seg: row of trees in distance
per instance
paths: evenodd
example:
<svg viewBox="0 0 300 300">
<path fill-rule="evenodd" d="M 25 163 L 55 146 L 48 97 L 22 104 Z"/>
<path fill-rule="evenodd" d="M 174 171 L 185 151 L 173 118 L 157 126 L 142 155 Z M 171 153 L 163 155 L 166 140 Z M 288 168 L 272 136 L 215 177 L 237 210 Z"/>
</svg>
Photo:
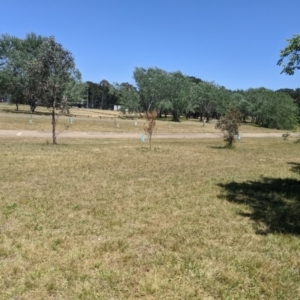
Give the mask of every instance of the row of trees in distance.
<svg viewBox="0 0 300 300">
<path fill-rule="evenodd" d="M 300 96 L 300 89 L 283 89 L 275 91 L 264 88 L 254 88 L 232 91 L 213 82 L 208 82 L 192 76 L 186 76 L 179 71 L 169 72 L 155 67 L 147 68 L 135 67 L 133 74 L 136 86 L 126 83 L 110 83 L 104 79 L 100 83 L 82 82 L 80 71 L 76 69 L 74 59 L 71 53 L 60 44 L 56 42 L 54 37 L 45 37 L 31 33 L 22 39 L 5 34 L 0 37 L 0 94 L 6 94 L 17 107 L 19 103 L 29 104 L 33 112 L 37 104 L 46 106 L 51 109 L 53 132 L 55 132 L 55 115 L 57 110 L 66 111 L 70 105 L 80 105 L 91 108 L 112 109 L 114 105 L 120 105 L 123 111 L 140 112 L 157 110 L 159 117 L 172 115 L 174 121 L 179 121 L 181 116 L 197 118 L 208 121 L 212 118 L 219 118 L 227 113 L 234 106 L 243 116 L 244 121 L 248 120 L 264 127 L 283 129 L 291 129 L 297 126 L 299 114 Z M 287 74 L 291 74 L 297 67 L 297 60 L 294 54 L 285 68 Z M 293 50 L 288 48 L 295 40 L 291 40 L 290 45 L 282 51 L 278 64 L 281 65 L 284 58 L 288 56 Z"/>
<path fill-rule="evenodd" d="M 246 90 L 231 91 L 213 82 L 207 82 L 197 78 L 183 75 L 180 71 L 174 72 L 170 72 L 157 68 L 135 68 L 133 75 L 138 88 L 128 84 L 115 84 L 111 89 L 113 93 L 117 93 L 119 100 L 118 100 L 123 109 L 133 112 L 145 111 L 157 109 L 160 115 L 172 114 L 174 121 L 178 121 L 182 114 L 187 118 L 193 117 L 207 120 L 208 121 L 212 118 L 218 118 L 228 112 L 231 107 L 238 109 L 243 115 L 244 121 L 249 120 L 257 124 L 265 127 L 281 129 L 289 129 L 293 128 L 297 125 L 299 108 L 292 94 L 284 90 L 273 91 L 265 88 L 253 88 Z M 297 89 L 295 93 L 300 104 L 300 89 Z"/>
</svg>

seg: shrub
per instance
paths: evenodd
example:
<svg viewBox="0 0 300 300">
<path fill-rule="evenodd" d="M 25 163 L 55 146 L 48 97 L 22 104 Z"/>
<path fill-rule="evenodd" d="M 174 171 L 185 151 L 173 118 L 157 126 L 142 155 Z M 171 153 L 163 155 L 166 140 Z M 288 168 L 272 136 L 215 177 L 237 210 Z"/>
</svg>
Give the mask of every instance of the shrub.
<svg viewBox="0 0 300 300">
<path fill-rule="evenodd" d="M 224 140 L 229 144 L 227 145 L 231 147 L 236 138 L 239 134 L 239 128 L 241 125 L 243 119 L 243 115 L 235 108 L 231 108 L 228 113 L 219 120 L 216 125 L 216 129 L 219 129 L 223 132 L 224 136 Z"/>
</svg>

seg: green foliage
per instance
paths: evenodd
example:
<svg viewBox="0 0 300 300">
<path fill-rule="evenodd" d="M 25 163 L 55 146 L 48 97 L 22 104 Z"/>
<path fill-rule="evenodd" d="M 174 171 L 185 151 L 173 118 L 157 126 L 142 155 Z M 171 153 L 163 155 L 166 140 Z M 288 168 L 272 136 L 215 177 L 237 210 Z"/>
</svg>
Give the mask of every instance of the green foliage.
<svg viewBox="0 0 300 300">
<path fill-rule="evenodd" d="M 288 130 L 296 128 L 298 122 L 297 111 L 298 113 L 298 108 L 295 103 L 293 99 L 287 95 L 283 93 L 273 93 L 272 101 L 270 101 L 268 108 L 269 114 L 266 113 L 267 117 L 267 122 L 266 127 L 270 128 L 283 129 Z"/>
<path fill-rule="evenodd" d="M 280 58 L 276 64 L 280 66 L 282 65 L 283 69 L 281 73 L 285 73 L 289 75 L 294 75 L 295 70 L 299 70 L 300 68 L 300 35 L 294 35 L 293 38 L 287 40 L 289 44 L 282 50 L 281 49 Z M 288 59 L 288 63 L 287 64 L 283 64 L 283 60 L 286 58 Z"/>
<path fill-rule="evenodd" d="M 99 106 L 101 110 L 103 108 L 105 103 L 106 103 L 108 98 L 109 98 L 110 85 L 108 81 L 104 79 L 99 83 L 99 87 L 101 92 L 101 101 Z"/>
<path fill-rule="evenodd" d="M 252 119 L 255 123 L 264 127 L 289 130 L 295 128 L 297 124 L 297 118 L 298 108 L 295 102 L 288 94 L 281 92 L 274 92 L 270 90 L 263 88 L 257 89 L 250 89 L 245 92 L 245 97 L 248 102 L 247 112 Z"/>
<path fill-rule="evenodd" d="M 87 86 L 86 85 L 85 90 L 84 101 L 76 104 L 81 104 L 85 107 L 93 108 L 106 109 L 113 109 L 114 105 L 121 105 L 122 99 L 121 101 L 122 96 L 119 90 L 122 87 L 129 87 L 133 88 L 133 86 L 128 83 L 124 83 L 118 84 L 119 83 L 111 84 L 106 80 L 104 79 L 99 82 L 101 83 L 96 83 L 89 81 L 86 82 Z M 126 105 L 126 100 L 123 108 L 130 110 Z"/>
<path fill-rule="evenodd" d="M 286 88 L 284 89 L 280 89 L 275 92 L 278 92 L 285 93 L 289 95 L 292 99 L 294 99 L 295 104 L 297 104 L 298 108 L 298 118 L 299 120 L 300 112 L 300 88 L 294 89 L 296 90 Z"/>
<path fill-rule="evenodd" d="M 101 108 L 103 105 L 103 100 L 104 100 L 102 88 L 101 88 L 100 84 L 89 81 L 88 81 L 84 84 L 86 84 L 85 88 L 85 92 L 83 98 L 84 100 L 76 104 L 83 105 L 83 107 Z"/>
<path fill-rule="evenodd" d="M 178 72 L 168 73 L 165 78 L 163 87 L 164 87 L 165 100 L 167 105 L 173 116 L 173 121 L 179 121 L 180 116 L 188 105 L 188 99 L 186 96 L 189 91 L 189 81 L 181 72 L 177 71 Z"/>
<path fill-rule="evenodd" d="M 219 93 L 218 87 L 216 84 L 209 82 L 205 82 L 203 81 L 196 84 L 192 84 L 191 89 L 191 95 L 193 106 L 195 111 L 199 113 L 201 117 L 205 117 L 208 122 L 211 117 L 213 112 L 216 111 L 218 105 L 217 100 L 218 102 L 218 91 Z"/>
<path fill-rule="evenodd" d="M 221 118 L 217 123 L 216 125 L 216 129 L 220 129 L 223 133 L 224 135 L 224 139 L 228 144 L 228 146 L 232 146 L 233 142 L 235 141 L 235 137 L 239 134 L 239 128 L 241 125 L 242 120 L 243 116 L 242 115 L 236 108 L 232 107 L 226 115 L 222 117 Z"/>
<path fill-rule="evenodd" d="M 179 121 L 180 114 L 185 111 L 189 104 L 187 96 L 188 93 L 190 80 L 179 71 L 175 72 L 168 72 L 161 69 L 155 68 L 143 69 L 145 68 L 135 68 L 134 73 L 134 78 L 136 82 L 140 96 L 140 106 L 145 111 L 149 111 L 157 108 L 161 112 L 169 113 L 168 112 L 172 113 L 174 121 Z"/>
<path fill-rule="evenodd" d="M 41 101 L 43 105 L 47 106 L 50 110 L 52 118 L 52 128 L 53 144 L 56 144 L 56 110 L 61 108 L 62 104 L 66 108 L 65 102 L 68 94 L 72 91 L 68 86 L 72 77 L 74 79 L 79 76 L 77 71 L 75 71 L 75 66 L 74 59 L 71 53 L 63 48 L 62 45 L 56 42 L 54 37 L 50 37 L 45 39 L 38 49 L 36 56 L 32 59 L 26 61 L 24 69 L 27 78 L 29 86 L 35 87 L 35 92 L 42 96 Z"/>
<path fill-rule="evenodd" d="M 152 110 L 157 108 L 161 109 L 162 101 L 166 100 L 167 93 L 166 95 L 165 85 L 168 74 L 168 72 L 158 68 L 150 68 L 146 69 L 142 68 L 135 68 L 133 76 L 136 82 L 140 96 L 140 103 L 142 110 L 147 111 Z"/>
<path fill-rule="evenodd" d="M 16 104 L 26 103 L 30 105 L 33 112 L 38 102 L 43 105 L 57 109 L 63 107 L 65 111 L 70 104 L 82 100 L 83 94 L 85 88 L 81 81 L 81 75 L 79 71 L 75 69 L 74 61 L 71 53 L 63 49 L 61 45 L 55 42 L 54 37 L 47 38 L 30 32 L 23 40 L 9 35 L 2 35 L 0 39 L 0 91 L 11 95 L 12 102 Z"/>
<path fill-rule="evenodd" d="M 127 112 L 131 113 L 136 112 L 140 112 L 142 108 L 140 101 L 140 97 L 138 93 L 132 85 L 126 84 L 116 84 L 110 88 L 110 93 L 112 94 L 116 94 L 119 100 L 119 104 L 121 105 L 121 110 L 124 114 L 127 110 Z"/>
<path fill-rule="evenodd" d="M 222 115 L 227 112 L 230 106 L 230 99 L 231 91 L 227 90 L 225 87 L 221 86 L 219 88 L 218 86 L 217 104 L 217 113 L 220 115 Z"/>
<path fill-rule="evenodd" d="M 75 105 L 79 103 L 82 103 L 86 93 L 87 89 L 87 83 L 83 83 L 81 79 L 81 75 L 79 71 L 78 70 L 74 70 L 73 75 L 72 73 L 68 81 L 66 82 L 64 91 L 63 93 L 64 101 L 66 101 L 69 107 L 70 106 Z"/>
<path fill-rule="evenodd" d="M 18 103 L 24 103 L 31 104 L 37 101 L 41 95 L 37 93 L 36 87 L 30 84 L 30 82 L 26 72 L 26 64 L 35 58 L 39 50 L 39 48 L 45 40 L 45 37 L 40 36 L 33 33 L 29 33 L 24 40 L 6 34 L 1 36 L 0 41 L 0 88 L 2 92 L 7 93 L 11 95 L 11 102 L 16 104 L 18 109 Z"/>
<path fill-rule="evenodd" d="M 290 130 L 296 126 L 298 109 L 295 103 L 291 97 L 285 93 L 278 93 L 264 88 L 230 91 L 223 87 L 219 86 L 213 82 L 207 82 L 183 75 L 181 72 L 169 72 L 156 68 L 136 68 L 134 72 L 134 77 L 138 87 L 139 97 L 130 97 L 123 96 L 123 99 L 129 98 L 130 101 L 121 100 L 129 107 L 146 111 L 156 108 L 160 113 L 172 113 L 174 121 L 179 121 L 179 117 L 183 112 L 186 116 L 193 114 L 197 117 L 204 118 L 208 121 L 213 117 L 217 118 L 226 113 L 233 106 L 242 113 L 244 123 L 249 118 L 258 125 L 265 127 Z"/>
</svg>

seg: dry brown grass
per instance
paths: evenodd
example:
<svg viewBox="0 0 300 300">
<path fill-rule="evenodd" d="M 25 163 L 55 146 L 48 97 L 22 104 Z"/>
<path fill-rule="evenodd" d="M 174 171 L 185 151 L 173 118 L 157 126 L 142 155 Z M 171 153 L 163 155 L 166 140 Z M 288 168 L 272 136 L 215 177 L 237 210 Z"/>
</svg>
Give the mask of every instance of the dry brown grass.
<svg viewBox="0 0 300 300">
<path fill-rule="evenodd" d="M 68 117 L 60 116 L 58 120 L 58 133 L 66 130 L 92 132 L 135 132 L 144 133 L 145 120 L 140 119 L 138 115 L 134 116 L 130 119 L 123 118 L 124 116 L 118 112 L 105 110 L 89 109 L 71 109 L 72 121 L 71 125 Z M 51 131 L 51 117 L 46 115 L 49 111 L 44 107 L 37 106 L 36 113 L 32 115 L 32 123 L 30 123 L 31 116 L 29 112 L 29 106 L 20 105 L 19 112 L 15 112 L 15 105 L 0 104 L 0 129 L 8 130 L 12 129 L 21 130 L 36 130 Z M 187 120 L 183 117 L 180 122 L 172 122 L 168 119 L 157 119 L 153 135 L 157 133 L 206 133 L 221 132 L 215 128 L 216 120 L 213 120 L 203 126 L 203 123 L 198 120 Z M 287 132 L 278 130 L 262 128 L 251 124 L 243 124 L 240 129 L 241 133 L 258 133 Z M 137 121 L 137 126 L 134 125 Z"/>
<path fill-rule="evenodd" d="M 277 201 L 295 205 L 292 211 L 287 210 L 288 217 L 300 212 L 297 186 L 290 195 L 284 188 L 291 188 L 289 180 L 299 184 L 299 144 L 281 139 L 243 139 L 234 150 L 224 149 L 222 140 L 166 140 L 154 140 L 154 150 L 150 151 L 134 140 L 61 140 L 58 146 L 47 145 L 43 139 L 0 139 L 1 167 L 0 196 L 0 299 L 256 299 L 300 299 L 300 243 L 297 223 L 292 226 L 291 219 L 279 224 L 282 233 L 276 232 L 276 224 L 272 223 L 279 212 L 272 202 L 273 198 Z M 256 220 L 257 208 L 251 201 L 251 191 L 264 206 L 267 218 Z M 278 179 L 282 179 L 282 187 L 275 193 Z M 230 197 L 232 184 L 238 199 Z M 264 182 L 264 177 L 274 181 L 272 186 Z M 258 191 L 254 183 L 262 185 Z M 244 184 L 249 184 L 248 192 Z"/>
</svg>

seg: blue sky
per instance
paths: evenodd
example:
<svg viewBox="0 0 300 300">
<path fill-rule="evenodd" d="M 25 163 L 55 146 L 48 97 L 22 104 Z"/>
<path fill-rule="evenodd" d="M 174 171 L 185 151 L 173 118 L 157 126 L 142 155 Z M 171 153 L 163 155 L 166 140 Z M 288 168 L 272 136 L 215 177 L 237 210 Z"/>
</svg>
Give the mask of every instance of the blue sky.
<svg viewBox="0 0 300 300">
<path fill-rule="evenodd" d="M 6 33 L 23 38 L 29 31 L 46 36 L 52 35 L 67 49 L 73 53 L 77 67 L 81 72 L 84 81 L 99 82 L 103 79 L 117 83 L 127 82 L 134 83 L 133 76 L 134 67 L 157 67 L 169 71 L 182 71 L 185 75 L 194 76 L 207 81 L 213 81 L 229 89 L 242 89 L 264 87 L 275 90 L 281 88 L 300 88 L 300 71 L 293 76 L 280 74 L 281 68 L 276 65 L 280 52 L 287 44 L 286 40 L 296 34 L 300 34 L 300 24 L 299 20 L 300 0 L 84 0 L 0 0 L 0 33 Z"/>
</svg>

